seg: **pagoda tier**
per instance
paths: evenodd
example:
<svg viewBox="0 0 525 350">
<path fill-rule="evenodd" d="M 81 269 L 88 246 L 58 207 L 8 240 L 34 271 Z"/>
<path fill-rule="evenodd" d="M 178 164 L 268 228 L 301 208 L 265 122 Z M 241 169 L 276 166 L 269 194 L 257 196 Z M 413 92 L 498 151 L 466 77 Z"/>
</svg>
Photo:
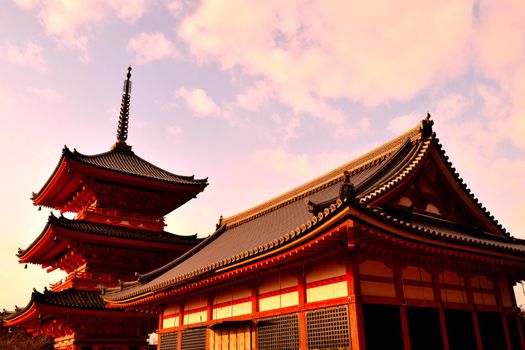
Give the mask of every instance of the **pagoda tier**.
<svg viewBox="0 0 525 350">
<path fill-rule="evenodd" d="M 39 192 L 33 194 L 32 199 L 35 205 L 45 206 L 65 212 L 75 212 L 81 218 L 118 225 L 132 225 L 144 228 L 161 230 L 164 225 L 163 217 L 167 214 L 193 198 L 207 186 L 207 179 L 196 179 L 192 176 L 181 176 L 170 173 L 153 165 L 134 154 L 129 145 L 125 147 L 117 144 L 111 151 L 95 155 L 86 155 L 64 148 L 58 165 L 46 183 Z"/>
<path fill-rule="evenodd" d="M 159 266 L 169 261 L 188 250 L 200 241 L 196 236 L 182 236 L 163 231 L 159 232 L 103 224 L 81 220 L 70 220 L 64 217 L 56 217 L 51 214 L 45 227 L 39 236 L 24 250 L 20 250 L 18 254 L 21 263 L 30 263 L 39 264 L 50 271 L 58 268 L 69 273 L 91 273 L 101 276 L 112 276 L 111 280 L 115 282 L 120 278 L 132 276 L 136 272 L 146 272 Z"/>
<path fill-rule="evenodd" d="M 3 318 L 4 325 L 8 327 L 16 325 L 24 326 L 27 330 L 35 335 L 44 334 L 49 335 L 55 339 L 55 348 L 62 349 L 86 349 L 95 346 L 111 348 L 119 348 L 123 346 L 127 348 L 145 349 L 147 335 L 156 329 L 156 320 L 154 314 L 142 312 L 128 312 L 121 310 L 106 310 L 99 292 L 70 290 L 58 292 L 45 291 L 45 293 L 33 292 L 30 302 L 25 308 Z"/>
</svg>

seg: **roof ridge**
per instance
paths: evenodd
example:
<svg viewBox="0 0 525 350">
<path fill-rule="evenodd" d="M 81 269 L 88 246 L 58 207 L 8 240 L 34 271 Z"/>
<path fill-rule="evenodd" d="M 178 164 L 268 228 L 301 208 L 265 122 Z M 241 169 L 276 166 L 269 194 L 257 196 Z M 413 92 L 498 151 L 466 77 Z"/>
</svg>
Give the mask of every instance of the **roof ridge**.
<svg viewBox="0 0 525 350">
<path fill-rule="evenodd" d="M 382 158 L 396 147 L 402 145 L 406 139 L 414 140 L 420 138 L 422 129 L 419 122 L 417 126 L 394 138 L 382 144 L 370 151 L 353 159 L 346 163 L 295 188 L 239 213 L 223 219 L 223 222 L 229 227 L 235 226 L 265 214 L 322 189 L 328 185 L 342 180 L 344 170 L 355 171 Z"/>
</svg>

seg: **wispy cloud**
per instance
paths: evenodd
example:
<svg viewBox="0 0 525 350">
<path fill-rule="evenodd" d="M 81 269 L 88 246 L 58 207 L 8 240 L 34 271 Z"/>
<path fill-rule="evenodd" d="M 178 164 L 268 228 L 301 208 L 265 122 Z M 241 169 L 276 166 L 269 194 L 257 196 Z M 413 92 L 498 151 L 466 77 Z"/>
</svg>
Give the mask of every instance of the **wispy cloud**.
<svg viewBox="0 0 525 350">
<path fill-rule="evenodd" d="M 159 32 L 153 33 L 147 33 L 143 32 L 128 40 L 127 50 L 135 55 L 135 59 L 136 63 L 141 64 L 149 63 L 149 62 L 172 58 L 179 56 L 178 52 L 173 43 L 169 40 L 168 40 L 164 34 Z"/>
<path fill-rule="evenodd" d="M 329 99 L 345 98 L 371 104 L 411 98 L 419 91 L 430 84 L 437 84 L 461 74 L 467 65 L 465 58 L 469 50 L 467 42 L 472 31 L 471 1 L 448 1 L 436 3 L 391 2 L 384 1 L 372 7 L 365 3 L 341 2 L 335 7 L 333 3 L 290 1 L 285 4 L 270 1 L 260 2 L 205 0 L 198 9 L 181 24 L 178 33 L 199 60 L 219 62 L 226 69 L 240 68 L 248 75 L 262 77 L 272 85 L 276 97 L 296 111 L 308 112 L 317 117 L 337 122 L 341 120 L 340 111 L 330 106 Z"/>
<path fill-rule="evenodd" d="M 76 1 L 60 0 L 49 1 L 37 0 L 15 0 L 15 2 L 21 9 L 35 11 L 47 35 L 58 39 L 61 44 L 77 49 L 81 55 L 81 60 L 87 63 L 90 59 L 88 49 L 88 45 L 90 38 L 93 34 L 93 28 L 103 23 L 110 18 L 116 18 L 129 24 L 133 24 L 137 20 L 142 17 L 146 10 L 146 2 L 143 0 L 89 0 Z"/>
<path fill-rule="evenodd" d="M 190 111 L 194 112 L 196 116 L 200 116 L 204 117 L 208 116 L 217 117 L 221 116 L 223 113 L 221 109 L 207 93 L 203 89 L 197 88 L 192 89 L 188 89 L 184 87 L 179 87 L 176 91 L 175 95 L 180 98 L 183 99 L 187 107 Z"/>
<path fill-rule="evenodd" d="M 28 42 L 23 46 L 17 46 L 10 44 L 7 45 L 4 51 L 6 52 L 3 55 L 7 60 L 9 62 L 17 65 L 29 67 L 43 72 L 47 70 L 45 61 L 43 57 L 43 48 L 39 45 L 33 42 Z"/>
</svg>

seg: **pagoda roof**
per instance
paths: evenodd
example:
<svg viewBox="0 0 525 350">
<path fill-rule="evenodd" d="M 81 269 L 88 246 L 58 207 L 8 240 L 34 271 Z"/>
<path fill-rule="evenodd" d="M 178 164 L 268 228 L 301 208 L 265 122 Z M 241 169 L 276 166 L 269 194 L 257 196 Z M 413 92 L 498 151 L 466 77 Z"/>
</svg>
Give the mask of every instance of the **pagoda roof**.
<svg viewBox="0 0 525 350">
<path fill-rule="evenodd" d="M 116 144 L 110 151 L 93 155 L 86 155 L 79 152 L 75 149 L 72 151 L 66 146 L 64 146 L 60 159 L 54 171 L 41 189 L 37 192 L 32 194 L 31 198 L 38 206 L 42 200 L 42 196 L 49 188 L 64 168 L 65 163 L 73 161 L 85 166 L 84 171 L 89 172 L 89 169 L 106 171 L 149 180 L 160 183 L 204 188 L 208 185 L 207 178 L 201 179 L 195 179 L 194 176 L 185 176 L 174 174 L 158 167 L 136 155 L 132 150 L 130 146 L 123 146 Z"/>
<path fill-rule="evenodd" d="M 201 241 L 196 234 L 187 236 L 174 234 L 166 231 L 153 231 L 92 222 L 84 220 L 70 220 L 63 216 L 57 217 L 51 214 L 46 225 L 38 237 L 25 249 L 20 249 L 17 255 L 23 263 L 30 259 L 30 255 L 38 254 L 36 250 L 42 250 L 41 254 L 46 254 L 50 251 L 41 244 L 45 239 L 54 239 L 54 237 L 49 237 L 52 231 L 63 229 L 72 232 L 77 232 L 97 236 L 101 238 L 113 238 L 145 242 L 159 243 L 171 245 L 178 245 L 191 246 L 196 244 Z"/>
<path fill-rule="evenodd" d="M 411 234 L 411 239 L 430 238 L 433 245 L 446 247 L 447 243 L 453 242 L 455 249 L 467 250 L 478 246 L 488 254 L 504 252 L 506 257 L 518 256 L 525 260 L 525 242 L 512 237 L 475 198 L 451 165 L 432 129 L 432 121 L 427 117 L 421 124 L 368 153 L 320 177 L 253 208 L 223 220 L 217 231 L 194 248 L 167 265 L 142 276 L 128 288 L 108 293 L 103 298 L 113 306 L 124 305 L 161 291 L 208 277 L 238 266 L 267 258 L 296 246 L 318 232 L 320 227 L 331 225 L 345 217 L 358 221 L 374 221 L 378 226 L 399 228 Z M 381 199 L 386 198 L 424 169 L 424 161 L 429 159 L 437 162 L 444 170 L 453 190 L 461 195 L 469 212 L 484 223 L 483 227 L 470 227 L 438 218 L 415 215 L 409 218 L 381 207 Z"/>
<path fill-rule="evenodd" d="M 39 317 L 35 312 L 39 307 L 44 306 L 63 308 L 65 313 L 70 313 L 74 310 L 90 310 L 102 312 L 112 311 L 107 309 L 99 291 L 90 291 L 84 290 L 68 289 L 58 292 L 53 292 L 46 289 L 43 293 L 33 290 L 30 300 L 26 306 L 3 316 L 3 322 L 8 325 L 13 325 L 15 324 L 33 321 Z"/>
</svg>

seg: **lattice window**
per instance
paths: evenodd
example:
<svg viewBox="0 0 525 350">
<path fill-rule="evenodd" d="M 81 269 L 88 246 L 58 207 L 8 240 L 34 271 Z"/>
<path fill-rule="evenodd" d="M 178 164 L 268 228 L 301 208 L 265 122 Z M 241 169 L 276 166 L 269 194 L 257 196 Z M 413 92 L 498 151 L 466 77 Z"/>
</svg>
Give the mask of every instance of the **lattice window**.
<svg viewBox="0 0 525 350">
<path fill-rule="evenodd" d="M 350 349 L 350 331 L 349 318 L 347 306 L 338 306 L 329 308 L 312 310 L 306 313 L 307 331 L 308 349 Z"/>
<path fill-rule="evenodd" d="M 185 330 L 182 333 L 181 350 L 205 350 L 206 346 L 206 327 L 201 327 L 199 328 L 193 328 Z"/>
<path fill-rule="evenodd" d="M 178 340 L 178 332 L 173 332 L 171 333 L 164 333 L 160 335 L 160 350 L 177 350 Z"/>
<path fill-rule="evenodd" d="M 257 336 L 258 340 L 258 350 L 290 350 L 299 349 L 299 335 L 298 314 L 289 314 L 285 315 L 261 319 L 258 323 L 258 332 Z"/>
</svg>

